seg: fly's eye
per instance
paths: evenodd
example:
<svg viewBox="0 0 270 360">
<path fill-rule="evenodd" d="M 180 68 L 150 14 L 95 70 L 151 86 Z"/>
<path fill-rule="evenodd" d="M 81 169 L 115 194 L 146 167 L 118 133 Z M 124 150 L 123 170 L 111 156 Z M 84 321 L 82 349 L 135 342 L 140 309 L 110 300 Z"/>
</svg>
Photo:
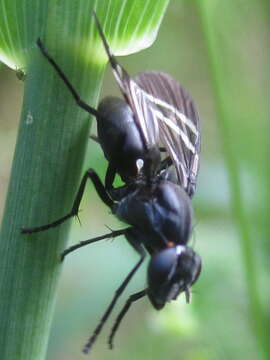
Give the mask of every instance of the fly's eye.
<svg viewBox="0 0 270 360">
<path fill-rule="evenodd" d="M 190 248 L 186 248 L 184 253 L 178 258 L 178 261 L 177 268 L 175 272 L 175 278 L 178 279 L 182 279 L 184 282 L 184 284 L 190 286 L 195 283 L 198 278 L 200 274 L 201 268 L 201 260 L 199 256 L 191 249 Z"/>
<path fill-rule="evenodd" d="M 192 279 L 192 283 L 191 285 L 195 283 L 198 279 L 200 275 L 201 271 L 201 267 L 202 267 L 201 263 L 201 259 L 199 255 L 196 254 L 194 257 L 194 263 Z"/>
<path fill-rule="evenodd" d="M 149 264 L 148 271 L 148 284 L 150 288 L 154 288 L 161 285 L 162 283 L 167 282 L 170 277 L 174 272 L 175 267 L 177 264 L 177 254 L 174 248 L 169 248 L 160 252 L 152 258 Z"/>
</svg>

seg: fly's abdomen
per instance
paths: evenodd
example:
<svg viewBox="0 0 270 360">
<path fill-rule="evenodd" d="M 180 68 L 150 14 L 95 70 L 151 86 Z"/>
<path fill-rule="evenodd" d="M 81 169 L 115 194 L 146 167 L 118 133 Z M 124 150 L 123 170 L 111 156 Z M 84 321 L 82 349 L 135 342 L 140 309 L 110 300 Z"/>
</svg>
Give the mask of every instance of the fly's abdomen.
<svg viewBox="0 0 270 360">
<path fill-rule="evenodd" d="M 124 181 L 127 176 L 135 176 L 137 172 L 136 161 L 144 156 L 145 148 L 137 127 L 135 124 L 133 114 L 129 106 L 124 100 L 114 97 L 106 97 L 100 102 L 98 109 L 100 116 L 97 120 L 98 137 L 105 156 L 110 163 L 113 164 Z"/>
</svg>

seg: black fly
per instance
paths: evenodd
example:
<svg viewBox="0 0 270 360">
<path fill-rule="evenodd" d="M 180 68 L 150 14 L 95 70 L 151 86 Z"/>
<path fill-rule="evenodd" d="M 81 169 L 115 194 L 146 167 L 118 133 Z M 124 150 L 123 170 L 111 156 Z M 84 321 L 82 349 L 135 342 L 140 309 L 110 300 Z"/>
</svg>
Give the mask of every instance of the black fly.
<svg viewBox="0 0 270 360">
<path fill-rule="evenodd" d="M 91 180 L 100 198 L 119 219 L 131 226 L 80 243 L 69 248 L 62 253 L 62 260 L 70 252 L 82 246 L 108 238 L 123 235 L 140 256 L 139 260 L 116 291 L 110 304 L 84 348 L 85 354 L 90 350 L 120 296 L 148 253 L 151 258 L 148 268 L 147 288 L 130 296 L 115 322 L 108 341 L 112 349 L 114 336 L 124 316 L 133 302 L 147 295 L 155 309 L 161 309 L 168 302 L 177 298 L 180 293 L 185 292 L 187 302 L 190 302 L 190 288 L 198 278 L 201 270 L 201 261 L 199 256 L 187 245 L 191 234 L 192 216 L 191 199 L 195 190 L 199 161 L 200 141 L 199 120 L 193 101 L 186 91 L 170 76 L 161 72 L 150 71 L 141 73 L 132 80 L 126 72 L 117 62 L 111 52 L 100 24 L 94 13 L 95 21 L 115 76 L 125 100 L 112 97 L 103 99 L 96 110 L 83 101 L 64 73 L 48 53 L 40 39 L 37 43 L 41 51 L 65 83 L 79 106 L 97 118 L 98 139 L 108 163 L 104 185 L 94 170 L 90 168 L 84 175 L 70 213 L 55 221 L 43 226 L 22 229 L 22 233 L 32 233 L 46 230 L 59 225 L 69 218 L 77 215 L 87 180 Z M 124 183 L 122 187 L 114 188 L 113 185 L 116 174 L 120 175 Z"/>
</svg>

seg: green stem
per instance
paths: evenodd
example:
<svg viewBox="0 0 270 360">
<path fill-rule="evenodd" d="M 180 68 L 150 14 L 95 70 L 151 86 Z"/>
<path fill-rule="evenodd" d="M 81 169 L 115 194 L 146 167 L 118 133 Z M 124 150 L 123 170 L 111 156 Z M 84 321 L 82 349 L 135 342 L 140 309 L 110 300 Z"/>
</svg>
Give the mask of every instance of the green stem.
<svg viewBox="0 0 270 360">
<path fill-rule="evenodd" d="M 24 101 L 11 178 L 3 221 L 0 242 L 1 265 L 0 278 L 1 289 L 0 314 L 0 347 L 2 360 L 35 360 L 44 359 L 55 300 L 56 286 L 60 269 L 60 254 L 65 245 L 69 222 L 46 232 L 29 235 L 20 235 L 20 228 L 45 224 L 67 213 L 70 209 L 80 177 L 89 131 L 89 115 L 78 107 L 58 76 L 35 48 L 31 54 L 25 87 Z M 73 82 L 84 99 L 88 100 L 93 106 L 96 102 L 103 72 L 103 65 L 87 64 L 77 57 L 72 63 L 64 56 L 65 68 L 71 71 Z M 83 75 L 87 73 L 87 78 Z"/>
<path fill-rule="evenodd" d="M 219 121 L 220 132 L 222 135 L 224 153 L 228 171 L 229 182 L 231 193 L 231 202 L 233 215 L 235 219 L 240 237 L 240 242 L 242 257 L 246 280 L 248 297 L 249 301 L 250 317 L 254 333 L 256 337 L 258 345 L 258 351 L 262 356 L 261 358 L 258 354 L 258 358 L 270 359 L 270 354 L 269 339 L 267 333 L 266 317 L 264 313 L 259 294 L 255 258 L 252 243 L 254 239 L 252 241 L 248 218 L 245 212 L 245 207 L 241 189 L 240 175 L 239 168 L 232 141 L 233 137 L 233 129 L 229 120 L 233 115 L 231 110 L 226 103 L 226 76 L 226 71 L 223 67 L 216 46 L 218 40 L 214 38 L 218 32 L 211 22 L 206 10 L 207 4 L 198 1 L 198 6 L 200 10 L 202 22 L 202 26 L 209 55 L 212 83 L 215 96 L 217 113 Z"/>
</svg>

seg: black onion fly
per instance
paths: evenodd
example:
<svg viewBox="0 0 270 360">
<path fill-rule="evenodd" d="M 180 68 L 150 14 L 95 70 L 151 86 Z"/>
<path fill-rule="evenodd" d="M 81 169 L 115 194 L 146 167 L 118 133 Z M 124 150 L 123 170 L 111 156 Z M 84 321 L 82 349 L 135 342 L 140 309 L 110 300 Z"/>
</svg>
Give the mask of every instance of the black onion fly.
<svg viewBox="0 0 270 360">
<path fill-rule="evenodd" d="M 39 49 L 60 76 L 78 105 L 97 119 L 98 141 L 108 162 L 104 185 L 94 170 L 90 168 L 84 175 L 70 212 L 61 218 L 43 226 L 22 229 L 22 233 L 33 233 L 46 230 L 59 225 L 69 218 L 77 215 L 87 180 L 91 180 L 100 198 L 118 219 L 129 225 L 129 227 L 82 242 L 65 250 L 61 259 L 74 250 L 85 245 L 105 239 L 124 235 L 128 242 L 141 257 L 120 285 L 107 309 L 83 350 L 88 353 L 113 309 L 118 299 L 135 273 L 141 265 L 147 253 L 150 255 L 147 278 L 147 288 L 130 296 L 116 319 L 108 340 L 111 349 L 115 334 L 122 320 L 132 303 L 147 295 L 155 309 L 162 309 L 167 302 L 174 300 L 184 291 L 186 298 L 186 302 L 190 302 L 190 288 L 198 279 L 201 269 L 201 259 L 188 244 L 191 235 L 192 219 L 191 199 L 195 190 L 199 164 L 200 140 L 199 120 L 193 100 L 180 84 L 165 73 L 154 71 L 143 72 L 133 79 L 128 74 L 118 63 L 112 54 L 95 12 L 94 18 L 114 75 L 124 98 L 107 97 L 101 101 L 96 110 L 83 101 L 59 66 L 49 54 L 40 39 L 37 42 Z M 120 175 L 125 185 L 115 188 L 113 185 L 116 174 Z"/>
</svg>

